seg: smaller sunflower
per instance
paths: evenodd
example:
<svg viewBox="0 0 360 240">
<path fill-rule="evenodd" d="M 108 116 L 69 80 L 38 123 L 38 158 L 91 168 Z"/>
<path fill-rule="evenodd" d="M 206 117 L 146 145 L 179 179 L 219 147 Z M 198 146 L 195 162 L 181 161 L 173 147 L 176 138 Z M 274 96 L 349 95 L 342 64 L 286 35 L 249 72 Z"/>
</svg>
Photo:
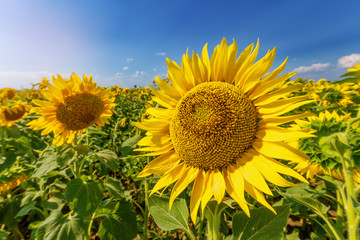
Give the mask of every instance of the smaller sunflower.
<svg viewBox="0 0 360 240">
<path fill-rule="evenodd" d="M 301 127 L 311 128 L 317 131 L 317 138 L 305 138 L 301 139 L 300 149 L 311 157 L 306 161 L 300 162 L 294 169 L 298 171 L 302 174 L 306 174 L 306 178 L 310 179 L 314 179 L 316 175 L 328 175 L 340 180 L 344 180 L 344 177 L 341 160 L 329 145 L 323 143 L 324 139 L 333 133 L 346 131 L 345 130 L 347 126 L 347 121 L 351 114 L 351 113 L 344 115 L 339 115 L 334 111 L 332 112 L 326 111 L 316 116 L 308 117 L 308 121 L 302 120 L 294 120 Z M 354 180 L 356 185 L 360 185 L 360 161 L 358 160 L 358 156 L 354 156 L 357 167 L 353 171 Z M 356 129 L 352 129 L 350 136 L 351 142 L 354 146 L 354 152 L 359 152 L 360 147 L 358 138 L 351 138 L 359 134 Z"/>
<path fill-rule="evenodd" d="M 65 143 L 71 143 L 77 135 L 82 133 L 90 126 L 94 124 L 100 127 L 109 121 L 106 119 L 113 114 L 112 108 L 117 104 L 113 103 L 115 99 L 109 89 L 104 90 L 101 86 L 96 86 L 96 83 L 92 81 L 92 76 L 87 77 L 84 75 L 82 81 L 78 75 L 73 73 L 68 80 L 59 75 L 53 76 L 52 81 L 54 85 L 47 83 L 46 88 L 41 91 L 42 95 L 47 99 L 46 101 L 34 99 L 32 102 L 37 106 L 31 111 L 43 116 L 38 119 L 31 121 L 28 125 L 34 130 L 43 130 L 41 134 L 44 135 L 54 132 L 54 136 L 53 143 L 59 146 Z"/>
<path fill-rule="evenodd" d="M 20 120 L 26 116 L 31 107 L 25 103 L 19 100 L 19 101 L 14 102 L 16 103 L 9 106 L 1 106 L 0 109 L 0 127 L 10 127 Z"/>
<path fill-rule="evenodd" d="M 0 89 L 0 101 L 5 100 L 10 100 L 15 98 L 16 94 L 16 92 L 19 90 L 12 88 L 4 88 Z"/>
</svg>

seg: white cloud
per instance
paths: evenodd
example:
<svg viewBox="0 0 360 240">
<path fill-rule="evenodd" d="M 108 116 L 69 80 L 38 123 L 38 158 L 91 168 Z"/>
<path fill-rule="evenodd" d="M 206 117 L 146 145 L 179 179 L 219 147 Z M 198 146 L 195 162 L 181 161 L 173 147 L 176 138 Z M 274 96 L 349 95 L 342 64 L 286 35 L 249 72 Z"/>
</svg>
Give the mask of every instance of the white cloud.
<svg viewBox="0 0 360 240">
<path fill-rule="evenodd" d="M 131 62 L 135 60 L 132 58 L 127 58 L 126 60 L 127 62 Z"/>
<path fill-rule="evenodd" d="M 129 69 L 129 67 L 127 66 L 123 67 L 122 70 L 124 70 L 124 71 Z"/>
<path fill-rule="evenodd" d="M 163 56 L 167 55 L 166 54 L 165 52 L 157 52 L 156 55 Z"/>
<path fill-rule="evenodd" d="M 316 63 L 309 66 L 301 66 L 294 69 L 293 71 L 300 73 L 312 72 L 317 71 L 323 71 L 327 69 L 330 65 L 330 63 Z"/>
<path fill-rule="evenodd" d="M 135 72 L 136 73 L 131 76 L 135 78 L 146 75 L 146 72 L 142 71 L 139 71 L 139 70 Z"/>
<path fill-rule="evenodd" d="M 153 68 L 153 71 L 157 71 L 157 69 L 155 68 Z"/>
<path fill-rule="evenodd" d="M 7 72 L 0 72 L 0 88 L 9 87 L 15 88 L 18 89 L 27 88 L 31 88 L 31 84 L 35 84 L 41 82 L 42 78 L 45 77 L 51 78 L 53 74 L 49 72 L 45 71 L 19 72 L 21 71 L 9 71 Z M 65 75 L 62 76 L 68 76 L 69 74 Z"/>
<path fill-rule="evenodd" d="M 354 53 L 353 54 L 346 56 L 344 56 L 338 59 L 338 67 L 343 68 L 347 68 L 351 67 L 355 65 L 359 62 L 360 62 L 360 54 Z"/>
</svg>

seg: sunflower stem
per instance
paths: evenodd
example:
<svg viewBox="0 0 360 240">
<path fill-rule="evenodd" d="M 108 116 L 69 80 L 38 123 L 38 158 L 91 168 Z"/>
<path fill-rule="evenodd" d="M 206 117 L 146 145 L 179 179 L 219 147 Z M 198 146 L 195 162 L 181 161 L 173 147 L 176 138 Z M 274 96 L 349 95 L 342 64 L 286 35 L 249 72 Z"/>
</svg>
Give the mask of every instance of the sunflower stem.
<svg viewBox="0 0 360 240">
<path fill-rule="evenodd" d="M 145 177 L 144 183 L 145 199 L 144 216 L 144 226 L 143 239 L 146 240 L 148 239 L 147 234 L 148 236 L 148 222 L 149 214 L 148 203 L 149 205 L 148 198 L 148 183 Z M 147 157 L 147 165 L 149 162 L 149 157 Z"/>
<path fill-rule="evenodd" d="M 347 217 L 348 233 L 348 240 L 359 240 L 359 231 L 358 227 L 359 223 L 356 219 L 356 214 L 353 202 L 357 200 L 356 199 L 354 181 L 353 174 L 352 159 L 351 152 L 345 156 L 341 152 L 338 148 L 336 144 L 334 144 L 335 149 L 338 153 L 342 162 L 344 178 L 346 189 L 346 201 L 344 202 L 344 206 L 346 213 Z M 349 145 L 349 134 L 351 125 L 356 122 L 360 120 L 360 118 L 354 118 L 349 121 L 345 134 L 346 144 Z"/>
<path fill-rule="evenodd" d="M 206 207 L 205 212 L 205 216 L 207 220 L 207 236 L 209 240 L 216 240 L 220 239 L 220 231 L 219 233 L 220 227 L 220 218 L 221 214 L 219 213 L 218 212 L 218 205 L 217 204 L 213 212 L 210 210 L 208 206 Z"/>
<path fill-rule="evenodd" d="M 337 211 L 336 225 L 339 229 L 342 226 L 344 218 L 344 204 L 343 197 L 345 197 L 341 195 L 343 194 L 339 189 L 337 190 L 336 191 L 336 197 L 338 202 Z"/>
<path fill-rule="evenodd" d="M 4 154 L 5 154 L 6 151 L 5 146 L 5 127 L 1 127 L 1 153 Z"/>
</svg>

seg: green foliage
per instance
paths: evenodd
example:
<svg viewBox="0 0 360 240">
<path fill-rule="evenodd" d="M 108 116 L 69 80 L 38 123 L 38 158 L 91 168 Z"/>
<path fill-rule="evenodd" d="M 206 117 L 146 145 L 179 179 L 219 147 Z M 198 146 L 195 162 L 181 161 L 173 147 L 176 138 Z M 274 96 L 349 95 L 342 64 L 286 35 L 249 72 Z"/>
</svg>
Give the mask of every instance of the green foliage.
<svg viewBox="0 0 360 240">
<path fill-rule="evenodd" d="M 234 239 L 239 240 L 262 240 L 260 239 L 274 240 L 281 239 L 284 233 L 287 224 L 287 220 L 290 213 L 290 208 L 288 204 L 283 206 L 278 206 L 274 208 L 277 214 L 276 215 L 272 212 L 266 208 L 262 207 L 263 208 L 253 209 L 250 212 L 250 218 L 243 212 L 236 213 L 233 217 L 233 231 Z"/>
</svg>

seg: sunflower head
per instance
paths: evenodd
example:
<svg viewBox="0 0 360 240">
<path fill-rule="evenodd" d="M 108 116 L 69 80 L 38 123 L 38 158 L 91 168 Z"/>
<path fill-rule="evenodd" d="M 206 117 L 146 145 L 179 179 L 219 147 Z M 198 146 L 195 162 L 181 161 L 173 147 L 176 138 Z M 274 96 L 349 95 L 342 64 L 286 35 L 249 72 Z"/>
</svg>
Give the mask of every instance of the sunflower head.
<svg viewBox="0 0 360 240">
<path fill-rule="evenodd" d="M 327 142 L 328 137 L 334 133 L 339 132 L 344 132 L 347 127 L 347 121 L 352 113 L 341 115 L 334 111 L 330 112 L 326 110 L 326 111 L 319 114 L 319 116 L 313 116 L 308 118 L 308 121 L 298 120 L 295 122 L 301 127 L 311 128 L 317 132 L 317 133 L 315 138 L 307 138 L 301 139 L 300 149 L 301 149 L 310 156 L 309 160 L 298 164 L 295 168 L 303 174 L 306 174 L 307 178 L 312 179 L 317 175 L 321 175 L 323 174 L 332 176 L 340 180 L 343 180 L 342 162 L 340 157 L 338 154 Z M 353 147 L 355 153 L 354 158 L 357 169 L 360 169 L 360 159 L 357 153 L 360 149 L 360 143 L 358 138 L 359 130 L 357 127 L 352 127 L 349 136 L 350 142 Z M 356 183 L 360 184 L 360 178 L 354 177 Z"/>
<path fill-rule="evenodd" d="M 77 134 L 79 134 L 86 130 L 89 126 L 95 124 L 100 127 L 107 123 L 107 118 L 111 116 L 112 112 L 111 108 L 115 106 L 114 98 L 109 89 L 105 90 L 92 81 L 91 74 L 89 77 L 83 76 L 83 80 L 77 75 L 73 73 L 68 80 L 59 75 L 56 78 L 54 75 L 52 80 L 53 84 L 47 83 L 46 88 L 41 91 L 46 100 L 33 100 L 33 103 L 38 106 L 32 111 L 43 116 L 27 124 L 33 129 L 38 130 L 43 129 L 42 135 L 48 134 L 53 131 L 54 137 L 53 143 L 59 146 L 66 142 L 71 143 Z"/>
<path fill-rule="evenodd" d="M 25 103 L 19 100 L 11 104 L 9 104 L 5 106 L 1 106 L 0 109 L 0 126 L 10 127 L 23 118 L 27 115 L 31 107 Z"/>
<path fill-rule="evenodd" d="M 143 177 L 153 174 L 162 175 L 150 194 L 174 184 L 170 198 L 170 207 L 174 200 L 189 184 L 193 182 L 190 204 L 191 218 L 195 222 L 199 206 L 203 209 L 213 196 L 220 204 L 226 193 L 235 200 L 245 212 L 249 214 L 248 204 L 244 197 L 245 192 L 273 211 L 262 193 L 272 194 L 266 181 L 282 186 L 294 185 L 279 174 L 286 174 L 306 182 L 302 176 L 275 159 L 280 159 L 298 162 L 308 159 L 307 155 L 288 144 L 289 140 L 296 140 L 303 137 L 311 137 L 311 133 L 293 129 L 289 130 L 279 125 L 309 115 L 305 114 L 281 116 L 292 110 L 309 102 L 306 96 L 290 97 L 290 93 L 301 89 L 302 85 L 283 86 L 294 73 L 290 73 L 279 76 L 286 64 L 286 60 L 277 68 L 269 72 L 275 57 L 275 48 L 267 53 L 264 57 L 256 61 L 260 43 L 248 45 L 238 56 L 238 48 L 235 40 L 230 46 L 224 37 L 220 45 L 216 46 L 210 58 L 205 44 L 200 56 L 194 52 L 191 58 L 187 52 L 182 58 L 182 65 L 167 59 L 169 77 L 166 82 L 156 76 L 155 80 L 159 89 L 151 87 L 155 96 L 151 99 L 159 104 L 162 108 L 150 108 L 146 111 L 151 116 L 133 125 L 147 131 L 146 136 L 137 143 L 141 147 L 136 151 L 150 151 L 144 156 L 158 156 L 146 166 L 139 176 Z"/>
<path fill-rule="evenodd" d="M 16 92 L 19 90 L 12 88 L 4 88 L 0 89 L 0 101 L 2 101 L 11 100 L 15 98 L 16 94 Z"/>
</svg>

